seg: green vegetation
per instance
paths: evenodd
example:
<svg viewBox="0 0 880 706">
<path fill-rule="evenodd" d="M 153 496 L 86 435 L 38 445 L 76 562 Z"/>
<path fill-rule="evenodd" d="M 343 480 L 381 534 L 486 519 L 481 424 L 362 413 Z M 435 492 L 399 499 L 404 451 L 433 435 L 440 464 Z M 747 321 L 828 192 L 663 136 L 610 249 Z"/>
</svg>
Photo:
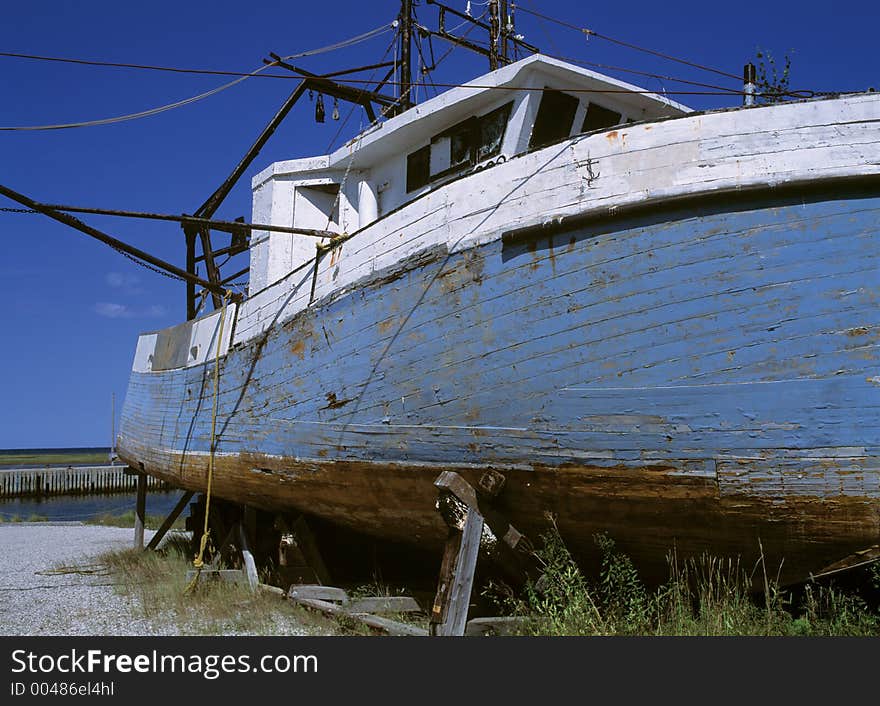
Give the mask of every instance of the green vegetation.
<svg viewBox="0 0 880 706">
<path fill-rule="evenodd" d="M 829 584 L 809 582 L 797 598 L 777 585 L 762 560 L 751 574 L 733 560 L 723 560 L 705 555 L 681 563 L 673 552 L 669 558 L 669 580 L 653 592 L 644 587 L 630 559 L 617 550 L 613 541 L 603 534 L 594 537 L 603 558 L 597 581 L 589 581 L 575 564 L 554 526 L 543 538 L 543 547 L 535 553 L 543 572 L 541 579 L 528 585 L 523 598 L 505 600 L 514 613 L 525 617 L 523 634 L 544 635 L 572 635 L 783 636 L 804 635 L 827 636 L 880 636 L 880 612 L 870 608 L 863 599 Z M 880 589 L 880 568 L 875 564 L 867 576 L 876 589 Z M 757 597 L 752 591 L 754 573 L 762 587 Z"/>
<path fill-rule="evenodd" d="M 133 528 L 135 523 L 135 510 L 130 510 L 120 514 L 115 514 L 107 513 L 85 520 L 85 524 L 97 525 L 114 527 Z M 145 517 L 145 529 L 157 530 L 164 520 L 164 516 L 147 514 Z M 185 520 L 182 516 L 179 516 L 170 529 L 184 529 Z"/>
<path fill-rule="evenodd" d="M 229 634 L 283 635 L 295 633 L 324 634 L 334 631 L 335 623 L 316 614 L 283 601 L 276 595 L 259 592 L 253 595 L 246 586 L 220 581 L 207 581 L 188 592 L 187 572 L 192 568 L 188 537 L 177 536 L 168 541 L 161 551 L 143 551 L 132 549 L 106 553 L 99 558 L 118 582 L 117 590 L 132 599 L 136 616 L 169 623 L 181 633 L 194 635 Z"/>
<path fill-rule="evenodd" d="M 33 513 L 25 518 L 17 514 L 7 517 L 1 514 L 0 515 L 0 524 L 5 523 L 43 522 L 49 521 L 49 518 L 45 516 Z"/>
<path fill-rule="evenodd" d="M 110 461 L 107 452 L 94 452 L 88 451 L 76 452 L 61 451 L 63 452 L 21 453 L 0 453 L 0 467 L 47 466 L 66 466 L 78 464 L 84 464 L 107 465 Z"/>
<path fill-rule="evenodd" d="M 773 55 L 767 49 L 756 48 L 756 83 L 759 101 L 766 103 L 777 103 L 792 97 L 789 93 L 790 88 L 791 58 L 787 53 L 784 59 L 784 65 L 781 70 L 777 68 Z"/>
</svg>

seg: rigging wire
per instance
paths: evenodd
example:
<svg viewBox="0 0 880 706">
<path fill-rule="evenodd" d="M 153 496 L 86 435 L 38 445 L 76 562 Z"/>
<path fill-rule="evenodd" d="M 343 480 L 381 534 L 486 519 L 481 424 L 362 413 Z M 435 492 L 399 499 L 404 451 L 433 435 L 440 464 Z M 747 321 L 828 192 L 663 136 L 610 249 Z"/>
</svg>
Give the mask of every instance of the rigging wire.
<svg viewBox="0 0 880 706">
<path fill-rule="evenodd" d="M 76 128 L 112 124 L 147 117 L 191 104 L 217 94 L 234 86 L 276 65 L 279 62 L 272 62 L 258 68 L 254 71 L 213 89 L 180 101 L 136 113 L 96 120 L 73 123 L 31 126 L 0 126 L 0 131 L 39 131 Z M 393 24 L 384 24 L 376 29 L 334 44 L 282 57 L 282 62 L 337 50 L 368 40 L 392 30 Z"/>
<path fill-rule="evenodd" d="M 437 87 L 446 88 L 459 88 L 479 90 L 512 91 L 545 91 L 544 87 L 510 86 L 503 86 L 469 83 L 434 83 Z M 636 94 L 659 95 L 658 91 L 645 89 L 637 90 L 620 88 L 616 89 L 608 89 L 558 86 L 554 86 L 554 90 L 572 93 L 621 94 Z M 689 95 L 717 95 L 721 96 L 732 95 L 739 96 L 743 94 L 743 90 L 718 87 L 718 90 L 706 91 L 688 91 L 684 90 L 672 91 L 667 91 L 668 94 Z M 813 91 L 805 90 L 794 92 L 798 98 L 808 98 L 819 94 Z M 340 85 L 369 83 L 365 80 L 347 79 L 346 83 L 339 81 Z M 400 86 L 400 82 L 390 81 L 386 84 Z M 351 88 L 356 89 L 356 85 L 350 85 Z M 387 111 L 387 109 L 382 111 L 383 116 Z"/>
<path fill-rule="evenodd" d="M 325 151 L 329 154 L 332 150 L 334 145 L 356 110 L 359 106 L 353 103 L 349 109 L 345 118 L 340 125 Z M 389 53 L 396 44 L 397 38 L 396 32 L 378 63 L 384 63 Z M 367 80 L 371 85 L 374 81 L 378 69 L 374 69 Z"/>
<path fill-rule="evenodd" d="M 741 77 L 731 73 L 676 57 L 654 50 L 608 36 L 587 28 L 575 25 L 524 7 L 518 3 L 512 3 L 511 7 L 525 13 L 581 33 L 588 37 L 593 36 L 619 45 L 628 48 L 650 54 L 668 60 L 717 74 L 740 81 Z"/>
<path fill-rule="evenodd" d="M 727 90 L 726 88 L 710 84 L 632 69 L 601 63 L 588 61 L 563 55 L 554 41 L 543 20 L 539 18 L 538 25 L 548 42 L 554 50 L 554 54 L 543 53 L 552 58 L 586 67 L 615 71 L 656 79 L 669 81 L 706 88 L 721 90 Z"/>
<path fill-rule="evenodd" d="M 66 57 L 57 57 L 10 52 L 0 52 L 0 57 L 6 57 L 91 66 L 121 68 L 201 75 L 244 76 L 252 75 L 245 72 L 222 70 L 196 69 L 153 65 L 78 59 Z M 296 80 L 297 77 L 289 74 L 259 74 L 258 78 L 272 78 L 290 80 Z"/>
<path fill-rule="evenodd" d="M 725 91 L 732 90 L 726 87 L 705 83 L 664 75 L 658 74 L 601 63 L 587 61 L 571 57 L 561 56 L 553 54 L 544 54 L 552 58 L 586 67 L 617 71 L 650 78 L 675 82 L 694 86 Z"/>
</svg>

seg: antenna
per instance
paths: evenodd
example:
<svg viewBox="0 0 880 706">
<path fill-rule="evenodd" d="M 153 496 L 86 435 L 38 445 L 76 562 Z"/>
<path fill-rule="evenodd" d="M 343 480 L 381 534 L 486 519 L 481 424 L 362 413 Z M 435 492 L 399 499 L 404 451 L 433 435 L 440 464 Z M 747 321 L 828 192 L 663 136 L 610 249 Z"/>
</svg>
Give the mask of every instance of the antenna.
<svg viewBox="0 0 880 706">
<path fill-rule="evenodd" d="M 109 458 L 111 466 L 116 459 L 115 444 L 115 393 L 113 391 L 111 401 L 111 442 Z"/>
</svg>

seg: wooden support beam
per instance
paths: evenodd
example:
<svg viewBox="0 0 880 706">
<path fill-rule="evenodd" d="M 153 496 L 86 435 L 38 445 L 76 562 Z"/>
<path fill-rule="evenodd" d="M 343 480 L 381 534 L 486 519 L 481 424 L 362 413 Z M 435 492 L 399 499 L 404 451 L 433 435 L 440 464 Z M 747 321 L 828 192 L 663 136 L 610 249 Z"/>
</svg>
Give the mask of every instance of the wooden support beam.
<svg viewBox="0 0 880 706">
<path fill-rule="evenodd" d="M 436 594 L 432 607 L 430 618 L 430 630 L 432 635 L 439 634 L 440 627 L 445 622 L 448 610 L 449 596 L 454 579 L 454 573 L 462 536 L 461 531 L 456 528 L 450 528 L 450 532 L 445 545 Z"/>
<path fill-rule="evenodd" d="M 503 551 L 503 546 L 497 545 L 491 556 L 510 576 L 519 577 L 525 575 L 522 558 L 530 553 L 531 543 L 498 512 L 489 507 L 489 501 L 501 492 L 505 483 L 504 475 L 488 470 L 479 480 L 478 486 L 483 503 L 483 508 L 476 489 L 456 472 L 442 472 L 434 482 L 441 494 L 440 508 L 445 520 L 450 526 L 450 533 L 445 547 L 438 586 L 430 618 L 431 635 L 443 636 L 464 635 L 476 564 L 479 555 L 483 526 L 488 525 L 494 535 L 515 552 Z M 466 513 L 463 525 L 459 530 L 460 516 L 450 512 L 443 513 L 443 508 L 463 508 Z"/>
<path fill-rule="evenodd" d="M 330 574 L 324 562 L 319 550 L 313 534 L 304 516 L 300 516 L 294 524 L 294 531 L 298 545 L 302 552 L 304 557 L 308 564 L 314 571 L 319 581 L 325 585 L 331 583 Z"/>
<path fill-rule="evenodd" d="M 478 511 L 469 509 L 465 521 L 449 594 L 445 621 L 440 625 L 438 635 L 443 636 L 464 636 L 472 590 L 475 569 L 480 548 L 480 543 L 483 527 L 483 519 Z"/>
<path fill-rule="evenodd" d="M 145 550 L 155 550 L 167 532 L 190 501 L 195 493 L 191 491 L 186 491 L 181 497 L 153 536 Z"/>
<path fill-rule="evenodd" d="M 248 535 L 244 522 L 240 522 L 237 527 L 240 545 L 239 549 L 241 554 L 244 567 L 244 571 L 249 586 L 252 591 L 256 591 L 259 584 L 259 578 Z"/>
<path fill-rule="evenodd" d="M 167 221 L 196 226 L 204 226 L 214 230 L 232 233 L 257 230 L 305 235 L 320 238 L 331 237 L 338 234 L 331 231 L 283 226 L 269 224 L 249 223 L 243 221 L 229 221 L 185 215 L 179 215 L 112 209 L 106 209 L 54 204 L 41 204 L 46 208 L 72 213 L 80 213 L 113 216 L 149 220 Z"/>
<path fill-rule="evenodd" d="M 196 233 L 194 229 L 190 227 L 185 227 L 184 230 L 186 246 L 186 270 L 191 276 L 196 276 L 196 262 L 195 247 Z M 197 310 L 196 303 L 195 285 L 193 281 L 187 279 L 186 286 L 186 300 L 187 320 L 195 319 Z"/>
<path fill-rule="evenodd" d="M 445 548 L 438 587 L 430 618 L 430 631 L 433 636 L 455 636 L 464 635 L 477 560 L 479 555 L 484 520 L 478 504 L 476 491 L 462 476 L 454 472 L 442 472 L 435 481 L 435 486 L 451 501 L 450 495 L 466 508 L 466 516 L 461 530 L 446 514 L 444 518 L 450 525 L 450 534 Z"/>
<path fill-rule="evenodd" d="M 339 83 L 324 76 L 318 75 L 282 61 L 278 55 L 271 53 L 269 54 L 275 60 L 271 62 L 264 60 L 268 63 L 274 64 L 305 77 L 309 88 L 329 96 L 334 97 L 367 107 L 370 101 L 388 107 L 398 104 L 398 98 L 374 92 L 364 88 L 358 88 Z"/>
<path fill-rule="evenodd" d="M 213 248 L 211 242 L 209 229 L 206 227 L 199 227 L 198 232 L 202 247 L 203 258 L 205 263 L 208 280 L 219 288 L 221 277 L 213 256 Z M 212 301 L 215 309 L 219 309 L 223 303 L 221 296 L 215 291 L 211 291 Z"/>
<path fill-rule="evenodd" d="M 244 172 L 252 162 L 297 101 L 302 97 L 306 90 L 306 82 L 302 81 L 296 88 L 266 126 L 253 144 L 228 177 L 202 205 L 196 211 L 195 216 L 206 218 L 211 218 Z"/>
<path fill-rule="evenodd" d="M 134 547 L 138 549 L 143 549 L 144 545 L 145 510 L 147 487 L 147 475 L 142 472 L 137 474 L 137 487 L 134 530 Z"/>
</svg>

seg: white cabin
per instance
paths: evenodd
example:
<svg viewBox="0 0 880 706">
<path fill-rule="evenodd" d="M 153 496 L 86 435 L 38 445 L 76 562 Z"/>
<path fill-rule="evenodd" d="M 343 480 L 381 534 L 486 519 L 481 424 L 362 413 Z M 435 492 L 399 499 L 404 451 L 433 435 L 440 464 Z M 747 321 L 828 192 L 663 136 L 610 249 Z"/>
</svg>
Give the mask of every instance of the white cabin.
<svg viewBox="0 0 880 706">
<path fill-rule="evenodd" d="M 579 134 L 611 129 L 617 125 L 682 115 L 692 111 L 688 107 L 630 84 L 546 56 L 534 55 L 453 89 L 388 120 L 375 124 L 331 154 L 274 163 L 253 178 L 253 222 L 345 233 L 355 232 L 428 192 L 472 171 Z M 255 231 L 252 236 L 249 292 L 253 294 L 278 281 L 315 255 L 315 238 L 302 235 Z"/>
</svg>

